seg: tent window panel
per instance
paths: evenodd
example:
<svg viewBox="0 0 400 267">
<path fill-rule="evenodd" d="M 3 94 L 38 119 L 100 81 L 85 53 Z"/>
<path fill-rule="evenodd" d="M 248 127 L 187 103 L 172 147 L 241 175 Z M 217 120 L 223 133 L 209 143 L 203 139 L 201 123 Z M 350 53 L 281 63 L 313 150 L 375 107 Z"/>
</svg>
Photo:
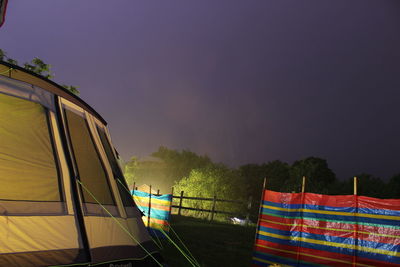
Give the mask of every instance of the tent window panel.
<svg viewBox="0 0 400 267">
<path fill-rule="evenodd" d="M 101 140 L 103 146 L 112 169 L 114 177 L 116 180 L 123 204 L 124 204 L 125 208 L 132 207 L 134 206 L 133 198 L 130 194 L 123 175 L 118 163 L 114 155 L 112 146 L 111 145 L 104 130 L 98 126 L 97 125 L 97 130 Z M 126 213 L 129 215 L 133 212 L 130 211 Z"/>
<path fill-rule="evenodd" d="M 57 163 L 49 125 L 47 109 L 37 103 L 11 96 L 0 94 L 0 200 L 61 202 L 62 200 L 61 191 L 59 181 L 59 176 Z"/>
<path fill-rule="evenodd" d="M 80 179 L 83 184 L 97 200 L 95 200 L 85 189 L 81 188 L 83 198 L 83 202 L 97 204 L 97 201 L 104 205 L 115 205 L 115 203 L 105 170 L 100 159 L 98 152 L 92 138 L 89 127 L 85 118 L 67 109 L 64 109 L 73 151 L 79 174 Z"/>
</svg>

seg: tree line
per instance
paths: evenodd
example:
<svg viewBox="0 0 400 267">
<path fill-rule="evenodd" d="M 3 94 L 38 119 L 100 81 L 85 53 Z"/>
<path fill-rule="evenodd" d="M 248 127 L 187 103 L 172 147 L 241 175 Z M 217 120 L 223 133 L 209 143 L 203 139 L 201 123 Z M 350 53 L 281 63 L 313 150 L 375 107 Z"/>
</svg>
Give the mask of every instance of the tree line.
<svg viewBox="0 0 400 267">
<path fill-rule="evenodd" d="M 266 189 L 282 192 L 300 192 L 302 176 L 307 176 L 306 192 L 336 195 L 348 195 L 353 194 L 353 176 L 343 180 L 338 179 L 335 173 L 330 169 L 326 160 L 318 157 L 309 157 L 298 160 L 291 164 L 278 160 L 271 161 L 261 164 L 246 164 L 233 169 L 221 163 L 215 163 L 207 156 L 197 154 L 188 150 L 175 150 L 165 147 L 161 147 L 150 155 L 157 160 L 150 164 L 133 158 L 125 164 L 125 174 L 129 184 L 136 182 L 136 184 L 145 183 L 150 177 L 154 187 L 159 182 L 166 183 L 174 187 L 175 192 L 185 191 L 185 195 L 210 198 L 216 195 L 220 198 L 227 199 L 236 199 L 246 201 L 251 195 L 253 199 L 252 215 L 257 216 L 264 178 L 267 178 Z M 371 197 L 382 198 L 400 198 L 400 173 L 392 176 L 387 182 L 378 177 L 366 173 L 354 174 L 358 179 L 358 194 Z M 235 211 L 237 208 L 224 203 L 226 209 Z"/>
<path fill-rule="evenodd" d="M 30 62 L 26 62 L 22 64 L 22 67 L 27 70 L 35 73 L 45 78 L 50 80 L 54 78 L 54 74 L 51 70 L 51 65 L 46 63 L 42 60 L 40 58 L 34 57 Z M 8 56 L 6 52 L 4 50 L 0 49 L 0 61 L 4 61 L 13 65 L 19 66 L 19 65 L 18 61 Z M 76 86 L 68 85 L 62 84 L 64 85 L 60 85 L 63 87 L 67 90 L 76 95 L 79 96 L 80 93 Z"/>
</svg>

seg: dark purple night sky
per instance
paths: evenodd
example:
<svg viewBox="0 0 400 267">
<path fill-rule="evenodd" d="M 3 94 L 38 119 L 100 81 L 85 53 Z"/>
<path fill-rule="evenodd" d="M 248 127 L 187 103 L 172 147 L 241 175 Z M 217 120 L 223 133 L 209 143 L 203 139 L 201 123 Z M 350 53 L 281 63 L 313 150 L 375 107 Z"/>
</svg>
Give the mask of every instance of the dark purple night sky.
<svg viewBox="0 0 400 267">
<path fill-rule="evenodd" d="M 386 178 L 400 171 L 400 1 L 299 1 L 236 0 L 180 1 L 173 0 L 147 1 L 121 0 L 116 1 L 90 0 L 81 1 L 27 0 L 9 0 L 6 21 L 0 31 L 1 48 L 21 63 L 29 60 L 36 56 L 53 65 L 56 82 L 79 86 L 82 98 L 91 105 L 108 121 L 115 146 L 126 160 L 133 155 L 146 156 L 162 145 L 175 149 L 189 149 L 200 154 L 208 154 L 213 160 L 235 166 L 250 163 L 260 163 L 278 159 L 291 163 L 295 160 L 310 156 L 324 157 L 341 179 L 363 172 Z"/>
</svg>

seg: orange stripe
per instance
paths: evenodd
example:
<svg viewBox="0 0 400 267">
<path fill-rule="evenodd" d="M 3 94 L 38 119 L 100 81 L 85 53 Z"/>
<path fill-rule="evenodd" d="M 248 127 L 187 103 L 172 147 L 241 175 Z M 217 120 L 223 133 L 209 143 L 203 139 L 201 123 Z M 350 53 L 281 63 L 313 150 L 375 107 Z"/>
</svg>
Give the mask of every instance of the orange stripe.
<svg viewBox="0 0 400 267">
<path fill-rule="evenodd" d="M 164 211 L 169 211 L 169 206 L 167 206 L 156 204 L 151 203 L 151 209 L 163 210 Z M 138 203 L 138 205 L 144 207 L 148 208 L 149 204 L 150 203 Z"/>
</svg>

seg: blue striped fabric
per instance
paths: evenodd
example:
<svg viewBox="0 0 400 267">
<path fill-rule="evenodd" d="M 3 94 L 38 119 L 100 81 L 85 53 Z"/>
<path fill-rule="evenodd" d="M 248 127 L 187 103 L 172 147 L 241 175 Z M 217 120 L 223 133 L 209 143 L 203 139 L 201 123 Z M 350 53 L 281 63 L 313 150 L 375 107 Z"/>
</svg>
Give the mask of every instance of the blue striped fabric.
<svg viewBox="0 0 400 267">
<path fill-rule="evenodd" d="M 263 201 L 257 233 L 253 262 L 254 266 L 267 266 L 274 263 L 297 266 L 400 266 L 400 200 L 384 200 L 358 196 L 331 196 L 306 193 L 280 193 L 266 190 Z"/>
<path fill-rule="evenodd" d="M 164 237 L 164 234 L 160 230 L 167 232 L 169 231 L 169 226 L 170 208 L 172 200 L 172 194 L 157 195 L 151 194 L 144 192 L 136 190 L 132 190 L 131 192 L 137 206 L 144 214 L 143 219 L 144 224 L 148 227 L 150 233 L 159 237 Z M 150 213 L 150 225 L 148 225 L 149 221 L 149 211 Z M 148 208 L 150 203 L 150 209 Z"/>
</svg>

